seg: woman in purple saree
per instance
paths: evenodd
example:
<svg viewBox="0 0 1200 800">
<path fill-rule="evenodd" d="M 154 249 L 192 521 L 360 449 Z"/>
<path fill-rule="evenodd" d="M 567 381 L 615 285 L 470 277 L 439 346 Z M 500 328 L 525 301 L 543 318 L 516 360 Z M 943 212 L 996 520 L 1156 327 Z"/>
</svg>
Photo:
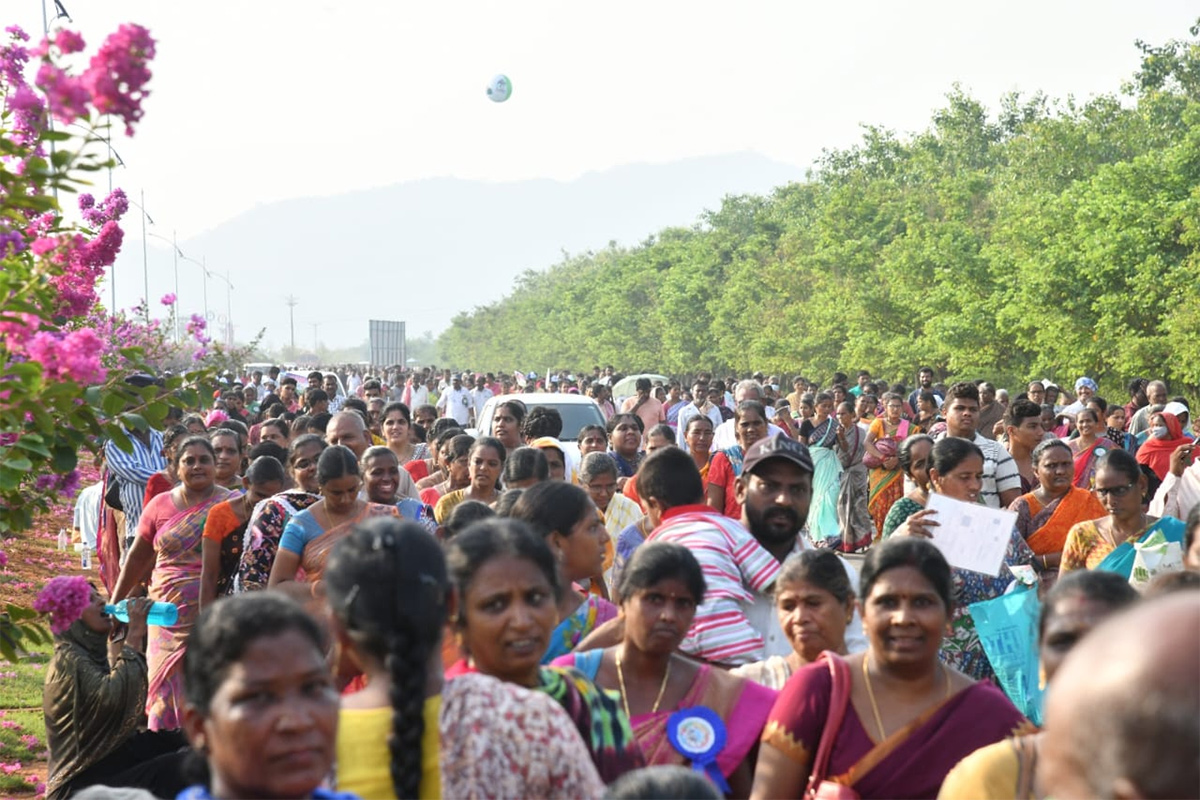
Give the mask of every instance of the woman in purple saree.
<svg viewBox="0 0 1200 800">
<path fill-rule="evenodd" d="M 936 798 L 945 774 L 965 755 L 1022 730 L 1028 723 L 999 689 L 986 682 L 976 682 L 938 661 L 938 649 L 952 609 L 953 587 L 951 569 L 934 545 L 918 538 L 887 539 L 869 552 L 860 575 L 864 625 L 870 645 L 867 652 L 842 659 L 829 653 L 796 672 L 780 694 L 764 731 L 752 796 L 759 798 L 801 796 L 811 778 L 842 784 L 864 798 Z M 833 732 L 831 756 L 823 775 L 811 775 L 830 713 L 835 684 L 848 696 L 841 725 Z"/>
</svg>

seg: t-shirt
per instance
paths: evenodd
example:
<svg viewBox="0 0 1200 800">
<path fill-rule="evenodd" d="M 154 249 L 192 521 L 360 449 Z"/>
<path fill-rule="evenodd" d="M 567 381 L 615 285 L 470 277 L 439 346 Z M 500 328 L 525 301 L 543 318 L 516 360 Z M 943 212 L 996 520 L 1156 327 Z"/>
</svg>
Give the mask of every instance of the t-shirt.
<svg viewBox="0 0 1200 800">
<path fill-rule="evenodd" d="M 697 609 L 690 628 L 679 648 L 684 652 L 701 659 L 728 664 L 741 664 L 762 660 L 765 656 L 763 636 L 748 621 L 744 608 L 754 601 L 756 595 L 774 582 L 780 568 L 779 562 L 738 522 L 718 514 L 706 506 L 686 505 L 667 510 L 661 523 L 651 534 L 649 541 L 675 542 L 690 549 L 701 565 L 707 586 L 704 601 Z"/>
<path fill-rule="evenodd" d="M 737 477 L 734 472 L 733 466 L 724 452 L 713 454 L 705 486 L 711 484 L 725 488 L 724 508 L 722 512 L 725 516 L 740 521 L 742 509 L 741 505 L 736 501 L 734 486 Z"/>
<path fill-rule="evenodd" d="M 393 724 L 393 709 L 389 707 L 366 709 L 344 708 L 340 710 L 336 744 L 338 788 L 364 798 L 378 798 L 392 800 L 396 797 L 390 771 L 391 757 L 388 740 Z M 421 778 L 418 791 L 419 800 L 434 800 L 441 797 L 440 774 L 440 723 L 441 695 L 426 698 L 423 705 L 424 724 L 421 743 Z"/>
<path fill-rule="evenodd" d="M 103 483 L 96 483 L 82 490 L 77 497 L 74 509 L 73 527 L 80 532 L 82 541 L 87 548 L 96 549 L 102 495 Z"/>
</svg>

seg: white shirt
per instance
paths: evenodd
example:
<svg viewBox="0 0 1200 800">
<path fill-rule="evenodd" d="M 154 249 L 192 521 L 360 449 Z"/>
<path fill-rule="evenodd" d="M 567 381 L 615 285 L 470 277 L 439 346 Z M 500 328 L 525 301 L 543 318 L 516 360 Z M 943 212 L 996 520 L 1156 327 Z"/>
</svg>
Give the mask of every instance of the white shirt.
<svg viewBox="0 0 1200 800">
<path fill-rule="evenodd" d="M 765 657 L 790 655 L 793 651 L 791 643 L 783 631 L 775 607 L 774 597 L 772 593 L 756 593 L 754 602 L 746 609 L 746 616 L 751 625 L 763 635 L 766 644 Z M 864 652 L 868 646 L 860 613 L 856 605 L 851 621 L 845 630 L 845 642 L 848 653 Z M 845 569 L 852 588 L 856 595 L 859 588 L 859 579 L 857 571 L 852 564 L 839 554 L 838 556 Z M 806 549 L 813 549 L 806 534 L 802 531 L 797 538 L 797 545 L 788 556 L 795 555 Z"/>
<path fill-rule="evenodd" d="M 715 430 L 713 444 L 713 452 L 730 448 L 737 444 L 735 426 L 735 420 L 731 418 L 721 423 Z M 769 422 L 767 437 L 782 433 L 786 435 L 785 430 Z"/>
<path fill-rule="evenodd" d="M 442 412 L 444 417 L 453 417 L 461 426 L 466 426 L 469 422 L 472 403 L 470 392 L 461 386 L 457 390 L 452 387 L 446 389 L 439 398 L 436 407 Z"/>
<path fill-rule="evenodd" d="M 96 546 L 99 523 L 103 483 L 101 482 L 87 487 L 80 492 L 75 502 L 73 527 L 80 531 L 81 537 L 85 546 L 94 550 Z"/>
<path fill-rule="evenodd" d="M 1148 512 L 1151 516 L 1161 517 L 1170 516 L 1182 520 L 1186 520 L 1193 507 L 1200 503 L 1200 459 L 1196 459 L 1193 464 L 1186 468 L 1182 476 L 1178 477 L 1168 471 L 1149 505 Z"/>
<path fill-rule="evenodd" d="M 411 403 L 410 404 L 410 410 L 414 411 L 419 406 L 428 404 L 429 391 L 425 384 L 418 384 L 411 389 L 410 394 Z"/>
<path fill-rule="evenodd" d="M 485 386 L 483 389 L 472 389 L 470 393 L 472 400 L 474 410 L 475 426 L 481 426 L 482 422 L 481 417 L 485 403 L 494 396 L 492 391 Z"/>
</svg>

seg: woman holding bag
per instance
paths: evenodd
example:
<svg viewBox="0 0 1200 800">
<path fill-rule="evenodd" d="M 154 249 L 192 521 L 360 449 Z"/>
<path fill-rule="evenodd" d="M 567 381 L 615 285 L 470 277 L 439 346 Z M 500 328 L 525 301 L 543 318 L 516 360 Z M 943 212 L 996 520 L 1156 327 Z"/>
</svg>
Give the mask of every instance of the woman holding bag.
<svg viewBox="0 0 1200 800">
<path fill-rule="evenodd" d="M 860 595 L 869 650 L 843 659 L 828 653 L 795 673 L 779 696 L 764 731 L 751 798 L 798 797 L 809 787 L 819 797 L 935 797 L 947 772 L 966 754 L 1016 733 L 1026 721 L 999 689 L 987 682 L 976 682 L 939 661 L 938 652 L 953 606 L 952 574 L 943 556 L 931 543 L 910 536 L 886 540 L 869 551 L 862 569 Z"/>
</svg>

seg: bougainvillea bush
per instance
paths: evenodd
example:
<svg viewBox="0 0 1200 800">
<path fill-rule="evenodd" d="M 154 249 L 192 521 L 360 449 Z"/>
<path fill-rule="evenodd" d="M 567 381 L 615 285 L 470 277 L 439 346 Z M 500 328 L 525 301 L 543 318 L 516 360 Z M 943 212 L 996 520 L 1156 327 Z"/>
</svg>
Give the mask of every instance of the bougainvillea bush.
<svg viewBox="0 0 1200 800">
<path fill-rule="evenodd" d="M 189 339 L 182 343 L 171 341 L 170 326 L 151 319 L 143 307 L 127 313 L 103 307 L 96 287 L 114 262 L 124 240 L 120 222 L 130 203 L 121 189 L 99 199 L 88 192 L 90 176 L 108 166 L 104 135 L 110 120 L 131 135 L 142 116 L 156 44 L 146 29 L 137 25 L 122 25 L 89 56 L 81 35 L 60 29 L 36 45 L 17 26 L 7 28 L 0 42 L 0 428 L 0 541 L 29 527 L 35 514 L 71 496 L 80 483 L 76 467 L 81 452 L 96 452 L 107 438 L 124 448 L 130 447 L 126 431 L 161 426 L 171 407 L 196 407 L 216 364 L 229 360 L 208 338 L 202 319 L 188 324 Z M 0 616 L 0 638 L 18 636 L 34 611 L 10 608 Z M 153 385 L 134 386 L 125 379 L 138 372 L 159 378 Z M 160 300 L 174 311 L 174 296 Z"/>
</svg>

